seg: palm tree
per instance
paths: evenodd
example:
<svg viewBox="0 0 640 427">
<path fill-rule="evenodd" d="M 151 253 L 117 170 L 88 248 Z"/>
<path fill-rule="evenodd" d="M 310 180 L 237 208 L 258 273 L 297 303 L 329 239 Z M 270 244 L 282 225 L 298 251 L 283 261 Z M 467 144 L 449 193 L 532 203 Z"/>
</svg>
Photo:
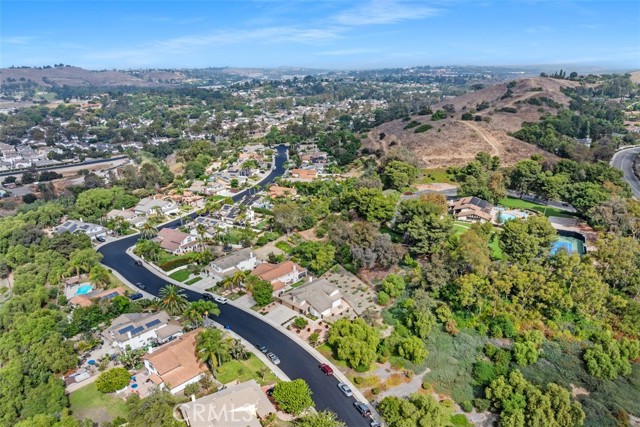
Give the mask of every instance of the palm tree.
<svg viewBox="0 0 640 427">
<path fill-rule="evenodd" d="M 222 332 L 217 329 L 205 329 L 196 336 L 196 350 L 198 359 L 208 365 L 212 373 L 215 373 L 215 369 L 221 365 L 223 360 L 223 355 L 227 356 L 229 349 L 229 342 L 225 338 Z"/>
<path fill-rule="evenodd" d="M 236 360 L 243 360 L 247 359 L 248 354 L 246 349 L 242 343 L 239 339 L 233 339 L 230 343 L 229 353 L 232 358 Z"/>
<path fill-rule="evenodd" d="M 172 284 L 168 284 L 159 291 L 160 299 L 159 304 L 160 308 L 166 311 L 171 315 L 175 316 L 183 313 L 188 304 L 184 291 L 177 286 Z"/>
<path fill-rule="evenodd" d="M 211 301 L 199 300 L 200 301 L 191 302 L 187 308 L 184 313 L 185 317 L 191 321 L 196 327 L 200 325 L 204 318 L 210 315 L 218 316 L 221 313 L 217 305 Z"/>
<path fill-rule="evenodd" d="M 145 240 L 149 240 L 154 238 L 158 233 L 158 231 L 153 224 L 148 221 L 143 225 L 143 226 L 141 230 L 141 238 Z"/>
<path fill-rule="evenodd" d="M 241 271 L 239 271 L 235 273 L 229 278 L 229 280 L 233 289 L 236 289 L 241 288 L 247 276 L 247 272 Z"/>
<path fill-rule="evenodd" d="M 201 247 L 201 250 L 204 251 L 206 228 L 203 224 L 198 224 L 196 227 L 196 232 L 197 232 Z"/>
<path fill-rule="evenodd" d="M 107 269 L 106 269 L 100 265 L 95 265 L 90 271 L 89 278 L 91 283 L 100 288 L 104 288 L 111 283 L 111 278 L 109 273 Z"/>
</svg>

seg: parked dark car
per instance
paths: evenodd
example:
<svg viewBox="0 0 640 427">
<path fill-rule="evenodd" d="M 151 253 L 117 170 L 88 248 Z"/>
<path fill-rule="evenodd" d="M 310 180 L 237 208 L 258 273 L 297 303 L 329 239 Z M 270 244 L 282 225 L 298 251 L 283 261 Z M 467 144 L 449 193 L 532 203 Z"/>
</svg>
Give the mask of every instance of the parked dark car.
<svg viewBox="0 0 640 427">
<path fill-rule="evenodd" d="M 136 260 L 135 263 L 136 264 L 134 265 L 141 266 L 143 265 L 141 260 Z"/>
<path fill-rule="evenodd" d="M 371 412 L 367 405 L 362 402 L 357 401 L 353 403 L 354 407 L 360 412 L 363 417 L 367 417 L 371 415 Z"/>
<path fill-rule="evenodd" d="M 106 238 L 103 236 L 96 236 L 96 240 L 101 243 L 106 241 Z"/>
<path fill-rule="evenodd" d="M 268 396 L 272 396 L 274 392 L 275 387 L 273 387 L 269 388 L 266 392 L 266 393 Z"/>
<path fill-rule="evenodd" d="M 256 348 L 261 351 L 261 352 L 266 354 L 268 352 L 268 348 L 264 345 L 258 344 L 256 344 Z"/>
<path fill-rule="evenodd" d="M 202 294 L 202 298 L 206 300 L 214 300 L 215 296 L 207 292 L 205 292 Z"/>
<path fill-rule="evenodd" d="M 137 300 L 143 298 L 143 294 L 141 293 L 135 293 L 129 296 L 130 301 L 131 300 Z"/>
</svg>

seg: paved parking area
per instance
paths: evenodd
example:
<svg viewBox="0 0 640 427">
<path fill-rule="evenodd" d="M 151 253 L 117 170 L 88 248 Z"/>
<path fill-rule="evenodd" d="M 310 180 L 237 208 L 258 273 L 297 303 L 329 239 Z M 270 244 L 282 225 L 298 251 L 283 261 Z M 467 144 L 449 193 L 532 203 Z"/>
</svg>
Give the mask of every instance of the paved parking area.
<svg viewBox="0 0 640 427">
<path fill-rule="evenodd" d="M 287 307 L 277 304 L 275 308 L 272 309 L 269 313 L 264 316 L 278 325 L 282 325 L 290 320 L 295 317 L 300 316 L 297 312 Z"/>
</svg>

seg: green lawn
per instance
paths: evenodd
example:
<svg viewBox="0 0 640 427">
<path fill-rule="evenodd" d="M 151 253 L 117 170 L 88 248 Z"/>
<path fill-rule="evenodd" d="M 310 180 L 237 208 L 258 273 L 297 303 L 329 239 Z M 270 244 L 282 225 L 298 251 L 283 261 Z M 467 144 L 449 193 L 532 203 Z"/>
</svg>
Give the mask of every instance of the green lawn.
<svg viewBox="0 0 640 427">
<path fill-rule="evenodd" d="M 459 235 L 470 229 L 471 225 L 471 223 L 464 222 L 460 221 L 454 221 L 453 229 L 454 235 Z"/>
<path fill-rule="evenodd" d="M 199 276 L 197 276 L 184 282 L 185 285 L 191 285 L 201 280 L 203 278 Z"/>
<path fill-rule="evenodd" d="M 187 280 L 190 276 L 191 274 L 187 268 L 185 268 L 174 272 L 169 275 L 169 277 L 177 281 L 183 282 Z"/>
<path fill-rule="evenodd" d="M 501 229 L 494 227 L 495 234 L 494 235 L 489 243 L 489 247 L 491 248 L 492 252 L 492 257 L 495 259 L 502 259 L 503 255 L 502 251 L 498 243 L 499 241 L 497 233 L 501 232 Z M 470 229 L 471 225 L 470 223 L 459 221 L 454 221 L 453 230 L 454 235 L 458 236 Z"/>
<path fill-rule="evenodd" d="M 96 390 L 95 383 L 91 383 L 70 394 L 70 403 L 72 414 L 78 419 L 90 418 L 95 422 L 105 423 L 119 417 L 127 418 L 127 408 L 125 402 L 121 399 L 110 394 L 104 394 Z"/>
<path fill-rule="evenodd" d="M 241 361 L 233 360 L 226 362 L 217 370 L 216 379 L 222 383 L 226 384 L 232 381 L 237 380 L 243 382 L 254 379 L 261 385 L 264 385 L 278 382 L 278 380 L 271 370 L 266 374 L 263 380 L 261 375 L 258 372 L 261 367 L 265 367 L 265 364 L 259 359 L 255 355 L 251 354 L 248 360 Z"/>
<path fill-rule="evenodd" d="M 553 207 L 540 204 L 513 197 L 508 197 L 500 200 L 498 204 L 500 206 L 517 209 L 530 209 L 541 213 L 548 217 L 552 216 L 574 218 L 577 216 L 572 213 Z"/>
<path fill-rule="evenodd" d="M 423 169 L 423 176 L 420 180 L 420 183 L 426 184 L 435 183 L 444 183 L 455 184 L 455 176 L 448 173 L 446 168 L 434 168 L 430 169 Z"/>
</svg>

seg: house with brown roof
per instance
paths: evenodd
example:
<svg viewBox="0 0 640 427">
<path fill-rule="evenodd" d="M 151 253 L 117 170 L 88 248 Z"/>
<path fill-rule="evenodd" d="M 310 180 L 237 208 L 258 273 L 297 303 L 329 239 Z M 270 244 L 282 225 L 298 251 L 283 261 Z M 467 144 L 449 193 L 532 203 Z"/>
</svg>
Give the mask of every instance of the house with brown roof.
<svg viewBox="0 0 640 427">
<path fill-rule="evenodd" d="M 488 222 L 492 221 L 494 214 L 494 206 L 489 202 L 474 196 L 472 197 L 465 197 L 449 202 L 448 207 L 449 211 L 456 219 L 462 221 L 483 222 Z"/>
<path fill-rule="evenodd" d="M 267 263 L 260 264 L 253 270 L 251 274 L 271 283 L 275 292 L 280 291 L 307 276 L 307 270 L 292 261 L 288 260 L 277 264 Z"/>
<path fill-rule="evenodd" d="M 163 228 L 158 233 L 154 240 L 159 243 L 162 249 L 175 255 L 183 254 L 188 252 L 192 252 L 198 244 L 196 236 L 177 230 L 169 228 Z"/>
<path fill-rule="evenodd" d="M 308 314 L 322 319 L 332 315 L 336 315 L 351 307 L 343 297 L 336 285 L 325 279 L 321 278 L 291 290 L 278 297 L 279 302 L 283 305 L 296 311 L 302 314 Z"/>
<path fill-rule="evenodd" d="M 235 385 L 229 386 L 217 392 L 178 406 L 181 415 L 189 427 L 261 427 L 260 421 L 277 411 L 255 379 Z"/>
<path fill-rule="evenodd" d="M 318 176 L 317 171 L 314 169 L 293 169 L 290 171 L 292 178 L 293 178 L 298 181 L 311 181 L 317 178 Z"/>
<path fill-rule="evenodd" d="M 196 352 L 196 337 L 203 329 L 199 328 L 181 336 L 169 343 L 157 348 L 151 353 L 147 354 L 142 358 L 146 369 L 150 376 L 150 380 L 155 384 L 170 391 L 173 394 L 183 391 L 186 386 L 197 382 L 206 374 L 207 368 L 205 364 L 198 360 Z"/>
<path fill-rule="evenodd" d="M 269 198 L 286 197 L 294 197 L 298 194 L 295 188 L 286 187 L 282 187 L 277 185 L 273 185 L 269 187 Z"/>
<path fill-rule="evenodd" d="M 68 302 L 74 307 L 88 307 L 93 305 L 94 301 L 100 301 L 112 299 L 118 296 L 125 296 L 125 287 L 118 287 L 116 288 L 109 289 L 103 290 L 96 290 L 83 295 L 77 295 L 71 298 Z"/>
</svg>

